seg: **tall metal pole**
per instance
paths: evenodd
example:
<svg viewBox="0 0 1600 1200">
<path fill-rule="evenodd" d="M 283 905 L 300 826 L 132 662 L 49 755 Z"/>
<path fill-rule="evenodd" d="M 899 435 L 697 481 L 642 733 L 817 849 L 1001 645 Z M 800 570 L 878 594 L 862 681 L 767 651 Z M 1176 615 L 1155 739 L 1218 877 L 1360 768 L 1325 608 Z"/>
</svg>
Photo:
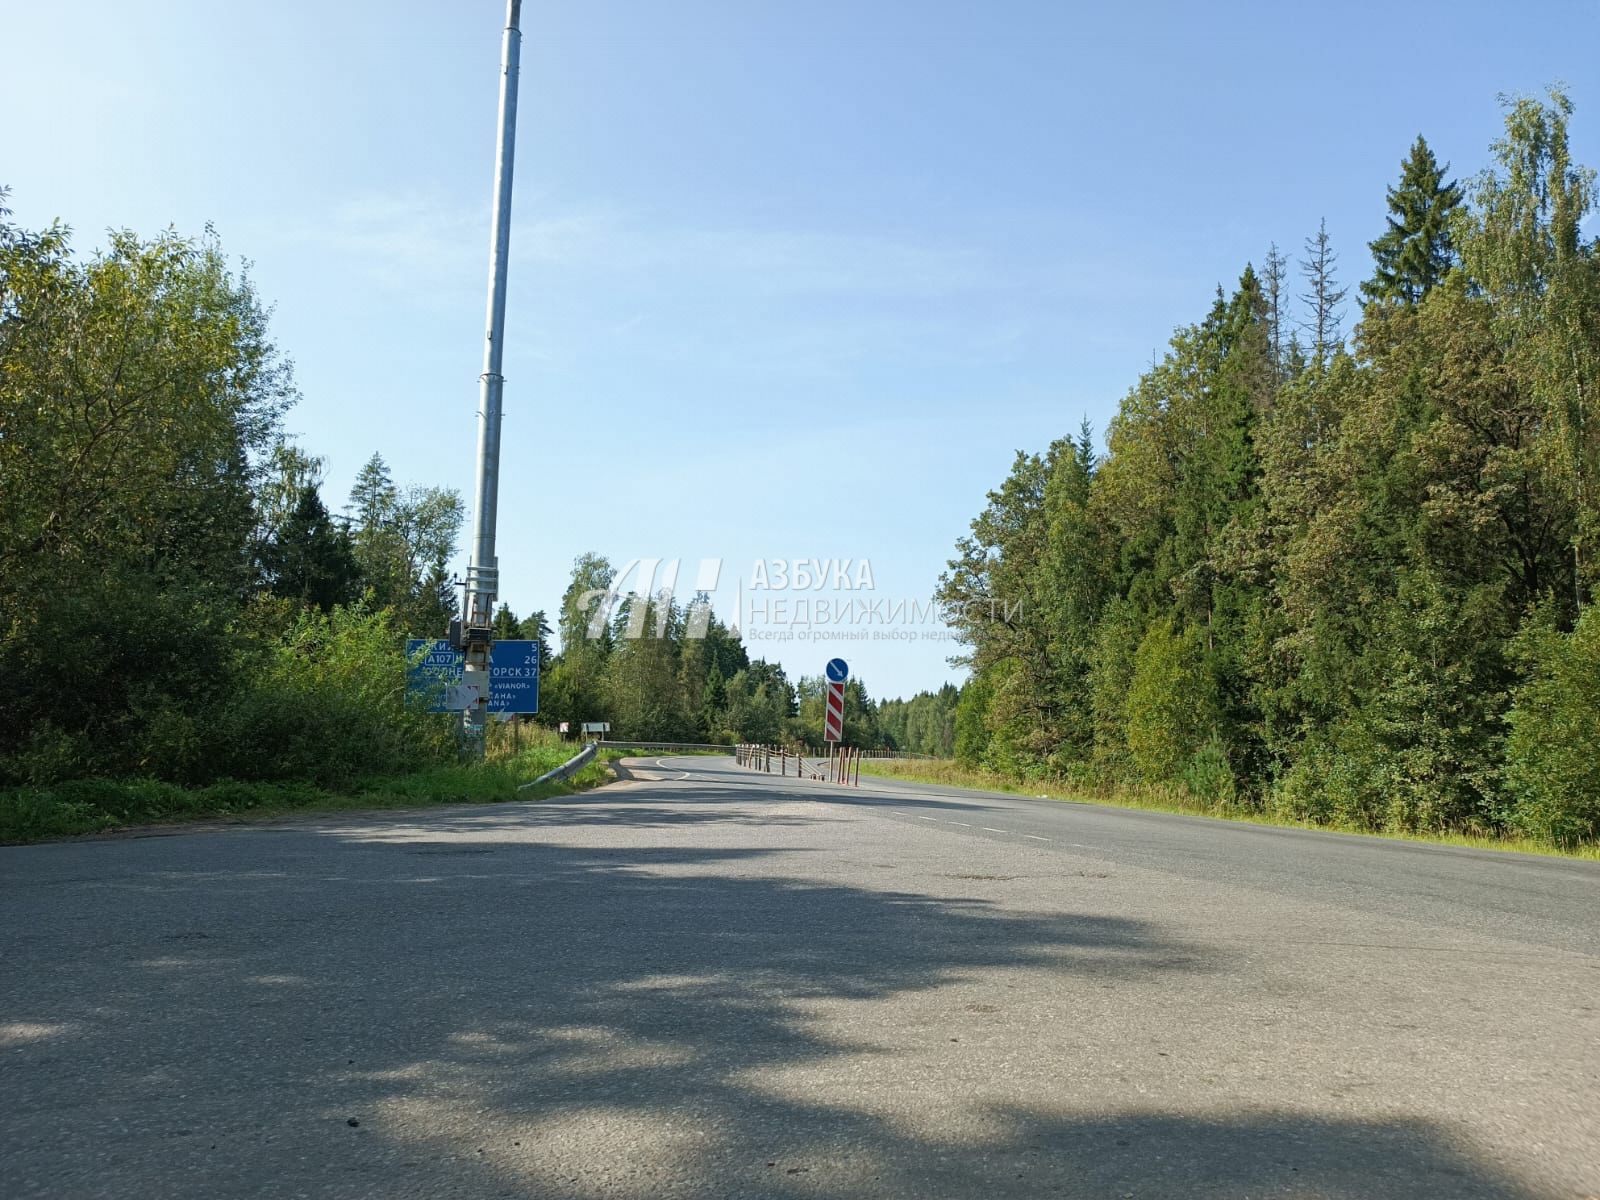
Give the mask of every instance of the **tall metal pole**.
<svg viewBox="0 0 1600 1200">
<path fill-rule="evenodd" d="M 464 713 L 465 730 L 480 748 L 488 713 L 494 607 L 498 591 L 498 563 L 495 549 L 503 383 L 502 373 L 520 47 L 520 0 L 508 0 L 506 26 L 503 39 L 485 355 L 480 391 L 474 534 L 467 572 L 464 683 L 477 689 L 477 701 Z"/>
</svg>

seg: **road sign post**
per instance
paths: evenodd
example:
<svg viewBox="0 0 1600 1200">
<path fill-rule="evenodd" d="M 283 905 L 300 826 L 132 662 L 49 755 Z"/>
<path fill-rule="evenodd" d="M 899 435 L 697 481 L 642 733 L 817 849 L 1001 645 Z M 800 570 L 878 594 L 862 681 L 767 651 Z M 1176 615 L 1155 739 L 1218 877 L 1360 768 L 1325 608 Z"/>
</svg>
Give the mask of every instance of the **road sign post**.
<svg viewBox="0 0 1600 1200">
<path fill-rule="evenodd" d="M 473 753 L 482 754 L 485 723 L 493 705 L 482 701 L 492 690 L 496 646 L 493 631 L 494 608 L 498 593 L 498 561 L 495 547 L 504 377 L 502 373 L 520 52 L 520 0 L 507 0 L 506 26 L 503 33 L 494 182 L 494 194 L 484 362 L 480 380 L 474 533 L 467 570 L 463 665 L 464 683 L 477 689 L 478 702 L 463 710 L 462 730 Z"/>
<path fill-rule="evenodd" d="M 844 691 L 848 673 L 848 664 L 841 658 L 834 658 L 828 662 L 825 671 L 824 739 L 832 746 L 842 741 L 844 725 Z"/>
</svg>

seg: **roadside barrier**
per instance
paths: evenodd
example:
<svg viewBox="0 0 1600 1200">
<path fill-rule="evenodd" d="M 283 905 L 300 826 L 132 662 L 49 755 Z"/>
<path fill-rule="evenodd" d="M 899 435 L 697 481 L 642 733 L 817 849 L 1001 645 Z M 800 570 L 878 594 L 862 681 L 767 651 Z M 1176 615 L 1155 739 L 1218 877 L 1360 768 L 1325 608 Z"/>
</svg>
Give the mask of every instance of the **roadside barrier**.
<svg viewBox="0 0 1600 1200">
<path fill-rule="evenodd" d="M 561 765 L 533 780 L 518 786 L 517 791 L 524 790 L 553 780 L 564 779 L 575 773 L 594 759 L 597 751 L 596 743 L 590 743 L 580 753 Z"/>
<path fill-rule="evenodd" d="M 694 743 L 651 741 L 635 741 L 626 739 L 600 740 L 594 744 L 604 748 L 627 750 L 659 750 L 664 751 L 679 750 L 703 752 L 712 751 L 729 754 L 734 754 L 736 746 L 722 743 Z"/>
<path fill-rule="evenodd" d="M 734 748 L 736 762 L 741 766 L 765 773 L 832 782 L 848 786 L 859 786 L 860 765 L 863 754 L 859 749 L 851 747 L 836 747 L 810 761 L 802 750 L 763 744 L 740 744 Z"/>
</svg>

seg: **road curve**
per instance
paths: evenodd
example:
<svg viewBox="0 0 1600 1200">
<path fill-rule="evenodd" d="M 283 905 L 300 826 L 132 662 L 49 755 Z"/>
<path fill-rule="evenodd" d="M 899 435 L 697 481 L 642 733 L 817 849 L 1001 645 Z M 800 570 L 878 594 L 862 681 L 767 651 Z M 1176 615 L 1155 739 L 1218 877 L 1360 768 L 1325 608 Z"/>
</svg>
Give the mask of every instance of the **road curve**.
<svg viewBox="0 0 1600 1200">
<path fill-rule="evenodd" d="M 1023 1197 L 1600 1197 L 1600 865 L 1226 823 L 863 779 L 861 790 L 746 772 L 725 759 L 634 759 L 626 781 L 565 801 L 362 815 L 0 849 L 0 1194 L 9 1197 Z"/>
</svg>

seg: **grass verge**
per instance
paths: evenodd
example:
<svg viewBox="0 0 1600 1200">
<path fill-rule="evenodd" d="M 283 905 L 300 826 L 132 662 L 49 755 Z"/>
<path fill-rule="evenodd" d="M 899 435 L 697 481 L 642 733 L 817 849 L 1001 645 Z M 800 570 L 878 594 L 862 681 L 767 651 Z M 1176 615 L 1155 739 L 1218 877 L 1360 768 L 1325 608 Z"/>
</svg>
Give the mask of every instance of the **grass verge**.
<svg viewBox="0 0 1600 1200">
<path fill-rule="evenodd" d="M 1377 830 L 1351 826 L 1318 824 L 1273 813 L 1236 806 L 1218 807 L 1201 800 L 1180 785 L 1074 790 L 1057 781 L 1041 780 L 1027 781 L 961 766 L 951 760 L 909 761 L 862 759 L 861 774 L 1068 802 L 1176 813 L 1281 827 L 1308 829 L 1427 843 L 1600 861 L 1600 845 L 1588 844 L 1572 847 L 1521 837 L 1496 837 L 1462 833 L 1431 833 Z"/>
<path fill-rule="evenodd" d="M 90 779 L 0 791 L 0 844 L 17 844 L 146 825 L 205 820 L 243 821 L 358 810 L 401 809 L 446 804 L 485 804 L 514 800 L 536 800 L 574 793 L 613 779 L 613 772 L 604 761 L 593 761 L 569 779 L 518 791 L 519 786 L 562 764 L 577 751 L 570 745 L 540 744 L 474 764 L 442 765 L 401 775 L 370 778 L 336 790 L 298 781 L 273 783 L 224 781 L 194 789 L 151 779 L 119 780 Z"/>
</svg>

